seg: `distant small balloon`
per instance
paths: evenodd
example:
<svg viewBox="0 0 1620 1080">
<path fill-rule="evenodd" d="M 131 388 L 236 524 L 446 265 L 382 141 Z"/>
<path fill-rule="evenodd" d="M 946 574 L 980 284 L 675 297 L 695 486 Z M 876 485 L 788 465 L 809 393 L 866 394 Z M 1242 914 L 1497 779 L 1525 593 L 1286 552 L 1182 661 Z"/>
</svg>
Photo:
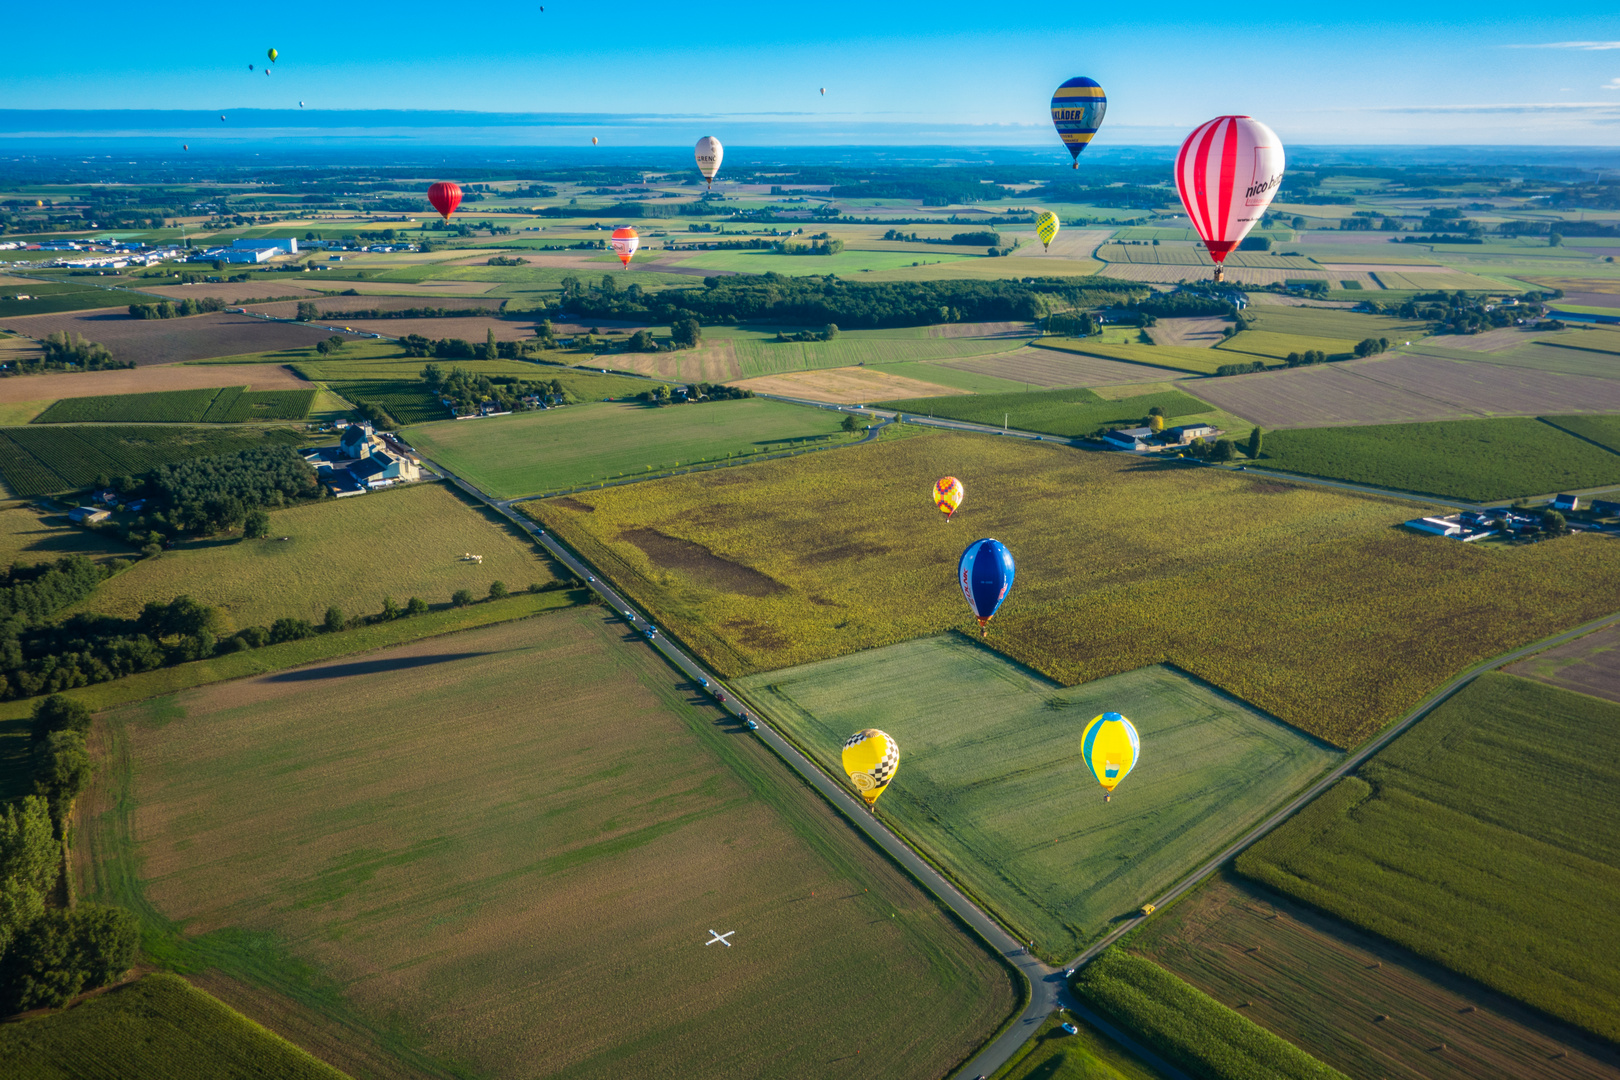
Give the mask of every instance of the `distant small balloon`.
<svg viewBox="0 0 1620 1080">
<path fill-rule="evenodd" d="M 722 164 L 723 154 L 723 147 L 720 141 L 712 136 L 705 136 L 697 142 L 694 153 L 697 166 L 711 190 L 713 180 Z"/>
<path fill-rule="evenodd" d="M 950 520 L 963 501 L 965 492 L 961 481 L 951 475 L 937 481 L 933 490 L 933 499 L 938 509 Z"/>
<path fill-rule="evenodd" d="M 1060 222 L 1057 215 L 1051 211 L 1044 211 L 1036 218 L 1036 230 L 1038 238 L 1043 242 L 1043 250 L 1049 250 L 1049 245 L 1059 232 L 1060 228 Z"/>
<path fill-rule="evenodd" d="M 255 65 L 250 63 L 247 68 L 251 71 L 255 70 Z"/>
<path fill-rule="evenodd" d="M 305 105 L 304 101 L 300 101 L 298 106 L 303 109 Z"/>
<path fill-rule="evenodd" d="M 598 138 L 593 136 L 591 139 L 591 143 L 593 146 L 598 144 Z"/>
<path fill-rule="evenodd" d="M 442 216 L 446 222 L 462 200 L 462 192 L 458 185 L 453 182 L 436 182 L 430 186 L 427 193 L 429 202 Z"/>
<path fill-rule="evenodd" d="M 221 114 L 220 119 L 223 122 L 227 121 L 226 120 L 226 116 Z"/>
<path fill-rule="evenodd" d="M 622 265 L 628 266 L 633 256 L 639 247 L 639 235 L 633 227 L 621 227 L 613 231 L 610 240 L 610 246 L 620 257 Z"/>
<path fill-rule="evenodd" d="M 820 95 L 825 97 L 826 92 L 826 88 L 820 88 Z"/>
<path fill-rule="evenodd" d="M 187 144 L 183 144 L 183 150 L 188 151 L 189 151 L 189 145 Z"/>
<path fill-rule="evenodd" d="M 274 63 L 278 57 L 278 51 L 273 47 L 267 50 L 267 57 Z"/>
</svg>

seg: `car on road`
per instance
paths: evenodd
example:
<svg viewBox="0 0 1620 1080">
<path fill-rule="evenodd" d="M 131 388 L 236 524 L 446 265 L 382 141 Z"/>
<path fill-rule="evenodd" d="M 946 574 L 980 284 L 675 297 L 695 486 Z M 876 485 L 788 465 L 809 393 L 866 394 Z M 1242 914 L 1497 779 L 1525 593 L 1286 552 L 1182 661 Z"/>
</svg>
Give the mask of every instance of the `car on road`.
<svg viewBox="0 0 1620 1080">
<path fill-rule="evenodd" d="M 1061 1030 L 1068 1035 L 1077 1035 L 1078 1031 L 1077 1027 L 1071 1023 L 1066 1022 L 1061 1025 Z"/>
<path fill-rule="evenodd" d="M 595 578 L 591 575 L 587 575 L 587 581 L 590 583 L 595 583 Z"/>
<path fill-rule="evenodd" d="M 709 689 L 710 684 L 709 680 L 705 677 L 699 676 L 697 680 L 703 689 Z"/>
<path fill-rule="evenodd" d="M 656 627 L 650 625 L 644 632 L 645 636 L 650 640 L 655 638 L 658 632 Z"/>
<path fill-rule="evenodd" d="M 1035 441 L 1044 441 L 1042 436 L 1037 435 L 1036 437 L 1035 435 Z"/>
<path fill-rule="evenodd" d="M 721 692 L 717 692 L 715 696 L 718 702 L 723 703 L 727 700 L 726 696 L 723 691 Z"/>
<path fill-rule="evenodd" d="M 623 614 L 627 621 L 634 622 L 636 621 L 636 616 L 631 610 L 625 610 Z"/>
<path fill-rule="evenodd" d="M 757 731 L 759 726 L 757 722 L 751 719 L 746 719 L 745 724 L 746 728 L 751 731 Z"/>
<path fill-rule="evenodd" d="M 1072 967 L 1064 970 L 1064 976 L 1067 978 L 1073 977 L 1074 974 L 1077 969 L 1078 968 Z"/>
</svg>

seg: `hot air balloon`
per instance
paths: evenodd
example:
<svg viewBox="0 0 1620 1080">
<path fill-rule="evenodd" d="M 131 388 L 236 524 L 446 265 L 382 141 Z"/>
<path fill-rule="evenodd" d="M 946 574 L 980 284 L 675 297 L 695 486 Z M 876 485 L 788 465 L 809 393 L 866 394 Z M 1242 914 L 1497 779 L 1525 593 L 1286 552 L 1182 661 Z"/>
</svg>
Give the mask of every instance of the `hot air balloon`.
<svg viewBox="0 0 1620 1080">
<path fill-rule="evenodd" d="M 1005 545 L 994 539 L 987 538 L 976 541 L 965 550 L 959 563 L 959 584 L 981 627 L 981 636 L 987 635 L 987 624 L 1001 606 L 1014 580 L 1015 568 L 1013 559 Z"/>
<path fill-rule="evenodd" d="M 253 64 L 249 64 L 248 66 L 250 71 L 254 71 L 255 69 L 255 65 Z"/>
<path fill-rule="evenodd" d="M 226 120 L 226 116 L 221 114 L 220 119 L 223 122 L 227 121 Z"/>
<path fill-rule="evenodd" d="M 826 88 L 820 88 L 820 95 L 825 97 L 826 92 Z"/>
<path fill-rule="evenodd" d="M 429 187 L 427 195 L 430 203 L 446 221 L 455 210 L 462 199 L 462 192 L 458 185 L 452 182 L 436 182 Z"/>
<path fill-rule="evenodd" d="M 273 64 L 278 59 L 278 50 L 272 47 L 267 50 L 267 55 Z"/>
<path fill-rule="evenodd" d="M 627 226 L 615 229 L 611 235 L 610 246 L 620 257 L 622 265 L 628 266 L 632 257 L 639 248 L 639 236 L 635 229 Z"/>
<path fill-rule="evenodd" d="M 305 107 L 305 103 L 301 100 L 299 103 L 299 107 L 303 108 Z"/>
<path fill-rule="evenodd" d="M 865 729 L 848 738 L 842 750 L 842 764 L 853 785 L 870 808 L 892 780 L 898 768 L 899 752 L 894 739 L 883 731 L 875 729 Z"/>
<path fill-rule="evenodd" d="M 598 138 L 593 136 L 591 140 L 591 143 L 593 146 L 598 144 Z"/>
<path fill-rule="evenodd" d="M 1076 77 L 1065 82 L 1056 90 L 1051 100 L 1051 117 L 1057 131 L 1073 158 L 1073 168 L 1078 168 L 1078 157 L 1090 142 L 1103 121 L 1106 110 L 1106 96 L 1099 84 L 1090 78 Z"/>
<path fill-rule="evenodd" d="M 947 476 L 937 481 L 933 490 L 933 498 L 938 509 L 946 515 L 948 521 L 959 507 L 964 497 L 964 487 L 956 477 Z"/>
<path fill-rule="evenodd" d="M 1049 246 L 1060 230 L 1060 222 L 1058 216 L 1052 211 L 1043 211 L 1036 217 L 1036 230 L 1038 238 L 1043 242 L 1043 250 L 1049 250 Z"/>
<path fill-rule="evenodd" d="M 183 150 L 188 151 L 189 151 L 189 145 L 187 144 L 183 144 Z"/>
<path fill-rule="evenodd" d="M 1130 721 L 1117 712 L 1107 712 L 1093 719 L 1082 734 L 1082 756 L 1096 780 L 1105 790 L 1105 802 L 1110 801 L 1113 788 L 1131 772 L 1139 757 L 1139 734 Z"/>
<path fill-rule="evenodd" d="M 723 159 L 723 147 L 719 140 L 711 136 L 706 136 L 698 140 L 695 149 L 695 157 L 696 163 L 710 190 L 712 190 L 712 182 L 720 167 Z"/>
<path fill-rule="evenodd" d="M 1262 217 L 1280 185 L 1285 166 L 1284 151 L 1277 136 L 1266 125 L 1247 116 L 1221 116 L 1200 126 L 1183 142 L 1175 165 L 1175 177 L 1182 203 L 1215 264 L 1214 281 L 1223 281 L 1223 261 Z"/>
</svg>

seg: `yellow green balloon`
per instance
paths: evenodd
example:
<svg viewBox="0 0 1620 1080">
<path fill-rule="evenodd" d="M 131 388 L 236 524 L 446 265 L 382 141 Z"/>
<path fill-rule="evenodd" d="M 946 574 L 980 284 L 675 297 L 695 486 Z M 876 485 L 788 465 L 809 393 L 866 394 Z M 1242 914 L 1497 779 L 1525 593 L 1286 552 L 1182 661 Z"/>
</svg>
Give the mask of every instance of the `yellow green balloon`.
<svg viewBox="0 0 1620 1080">
<path fill-rule="evenodd" d="M 899 756 L 898 746 L 890 735 L 878 729 L 865 729 L 848 738 L 842 750 L 842 764 L 854 787 L 869 806 L 873 805 L 892 780 L 898 768 Z"/>
<path fill-rule="evenodd" d="M 278 51 L 273 47 L 268 50 L 267 55 L 272 62 L 276 61 L 278 57 Z"/>
<path fill-rule="evenodd" d="M 1060 222 L 1058 217 L 1053 211 L 1044 211 L 1036 218 L 1036 232 L 1043 244 L 1043 250 L 1047 249 L 1060 230 Z"/>
<path fill-rule="evenodd" d="M 1129 720 L 1115 712 L 1107 712 L 1095 718 L 1086 728 L 1082 736 L 1082 756 L 1095 779 L 1105 790 L 1105 801 L 1109 801 L 1114 788 L 1132 771 L 1139 757 L 1139 734 Z"/>
</svg>

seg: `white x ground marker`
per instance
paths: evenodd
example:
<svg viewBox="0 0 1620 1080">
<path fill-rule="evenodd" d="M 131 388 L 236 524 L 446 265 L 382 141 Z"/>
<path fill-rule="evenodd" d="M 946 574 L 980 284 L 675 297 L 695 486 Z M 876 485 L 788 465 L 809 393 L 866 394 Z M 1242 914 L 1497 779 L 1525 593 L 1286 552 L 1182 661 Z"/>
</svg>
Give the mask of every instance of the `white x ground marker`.
<svg viewBox="0 0 1620 1080">
<path fill-rule="evenodd" d="M 710 928 L 709 933 L 714 937 L 709 941 L 705 942 L 705 946 L 711 945 L 718 942 L 730 947 L 732 943 L 725 939 L 735 934 L 735 931 L 731 931 L 724 934 L 720 934 Z"/>
</svg>

